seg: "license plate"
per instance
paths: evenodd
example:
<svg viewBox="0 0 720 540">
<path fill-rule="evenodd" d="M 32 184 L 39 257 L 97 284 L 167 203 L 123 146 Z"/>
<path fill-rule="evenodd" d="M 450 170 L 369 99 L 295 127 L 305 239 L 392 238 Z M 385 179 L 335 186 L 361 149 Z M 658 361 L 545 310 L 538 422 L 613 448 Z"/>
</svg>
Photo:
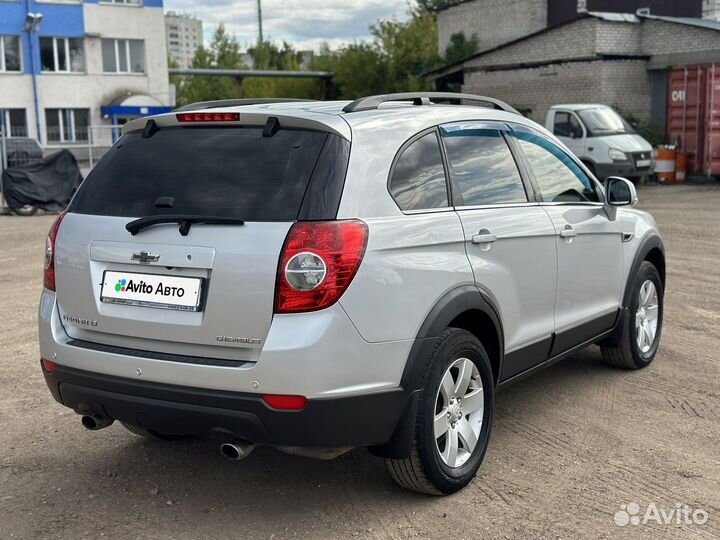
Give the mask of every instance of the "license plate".
<svg viewBox="0 0 720 540">
<path fill-rule="evenodd" d="M 188 311 L 200 311 L 203 279 L 152 274 L 109 271 L 104 271 L 100 298 L 102 302 L 165 309 Z"/>
<path fill-rule="evenodd" d="M 651 164 L 651 160 L 638 160 L 636 163 L 636 167 L 649 167 Z"/>
</svg>

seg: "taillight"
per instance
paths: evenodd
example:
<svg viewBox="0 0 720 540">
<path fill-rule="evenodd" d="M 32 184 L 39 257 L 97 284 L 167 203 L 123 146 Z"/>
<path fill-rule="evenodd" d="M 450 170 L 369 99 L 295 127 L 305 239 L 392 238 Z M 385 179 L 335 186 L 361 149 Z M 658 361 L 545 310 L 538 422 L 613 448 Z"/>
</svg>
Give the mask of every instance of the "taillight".
<svg viewBox="0 0 720 540">
<path fill-rule="evenodd" d="M 240 113 L 194 112 L 196 113 L 180 113 L 175 116 L 180 123 L 205 122 L 217 122 L 240 121 Z"/>
<path fill-rule="evenodd" d="M 63 212 L 58 217 L 53 224 L 46 240 L 44 272 L 44 287 L 55 292 L 56 288 L 55 279 L 55 245 L 60 225 L 67 213 Z"/>
<path fill-rule="evenodd" d="M 346 220 L 342 221 L 312 222 L 297 222 L 291 228 L 285 243 L 281 257 L 277 280 L 275 313 L 291 313 L 315 311 L 326 308 L 335 303 L 349 286 L 359 267 L 365 251 L 368 234 L 367 225 L 360 220 Z"/>
</svg>

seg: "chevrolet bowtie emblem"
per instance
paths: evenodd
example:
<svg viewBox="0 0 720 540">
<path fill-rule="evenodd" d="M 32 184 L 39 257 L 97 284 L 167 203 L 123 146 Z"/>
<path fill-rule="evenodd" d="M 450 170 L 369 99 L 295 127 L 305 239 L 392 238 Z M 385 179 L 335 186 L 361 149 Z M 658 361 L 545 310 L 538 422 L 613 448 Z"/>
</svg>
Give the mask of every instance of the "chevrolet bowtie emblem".
<svg viewBox="0 0 720 540">
<path fill-rule="evenodd" d="M 155 255 L 150 253 L 146 251 L 142 251 L 139 253 L 133 253 L 131 259 L 132 261 L 136 261 L 142 264 L 147 264 L 151 262 L 156 262 L 160 259 L 160 255 Z"/>
</svg>

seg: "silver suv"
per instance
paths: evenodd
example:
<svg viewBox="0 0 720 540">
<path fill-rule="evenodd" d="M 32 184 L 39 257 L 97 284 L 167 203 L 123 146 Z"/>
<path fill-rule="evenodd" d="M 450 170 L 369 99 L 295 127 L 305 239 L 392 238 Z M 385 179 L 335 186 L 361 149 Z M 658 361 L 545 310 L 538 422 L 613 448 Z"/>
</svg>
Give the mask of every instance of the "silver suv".
<svg viewBox="0 0 720 540">
<path fill-rule="evenodd" d="M 55 400 L 79 413 L 87 429 L 102 429 L 117 420 L 135 434 L 163 439 L 186 435 L 217 439 L 226 458 L 243 459 L 259 443 L 294 453 L 328 458 L 362 445 L 385 460 L 393 479 L 408 489 L 434 494 L 454 493 L 472 480 L 487 450 L 493 417 L 495 391 L 590 344 L 599 344 L 604 358 L 617 367 L 636 369 L 649 365 L 656 353 L 661 333 L 665 268 L 663 245 L 651 215 L 634 209 L 636 190 L 626 179 L 610 178 L 604 188 L 555 136 L 500 101 L 470 94 L 415 93 L 365 97 L 354 102 L 208 102 L 127 124 L 123 135 L 91 173 L 49 233 L 39 314 L 39 338 L 44 376 Z"/>
</svg>

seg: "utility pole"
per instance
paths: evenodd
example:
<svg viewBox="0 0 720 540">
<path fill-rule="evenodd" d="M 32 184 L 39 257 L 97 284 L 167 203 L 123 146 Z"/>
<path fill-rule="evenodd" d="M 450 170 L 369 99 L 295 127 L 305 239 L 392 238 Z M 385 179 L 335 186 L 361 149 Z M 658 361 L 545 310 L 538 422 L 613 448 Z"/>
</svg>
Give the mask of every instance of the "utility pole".
<svg viewBox="0 0 720 540">
<path fill-rule="evenodd" d="M 262 17 L 262 13 L 261 0 L 257 0 L 258 21 L 259 37 L 258 39 L 259 43 L 263 43 L 263 36 Z"/>
</svg>

